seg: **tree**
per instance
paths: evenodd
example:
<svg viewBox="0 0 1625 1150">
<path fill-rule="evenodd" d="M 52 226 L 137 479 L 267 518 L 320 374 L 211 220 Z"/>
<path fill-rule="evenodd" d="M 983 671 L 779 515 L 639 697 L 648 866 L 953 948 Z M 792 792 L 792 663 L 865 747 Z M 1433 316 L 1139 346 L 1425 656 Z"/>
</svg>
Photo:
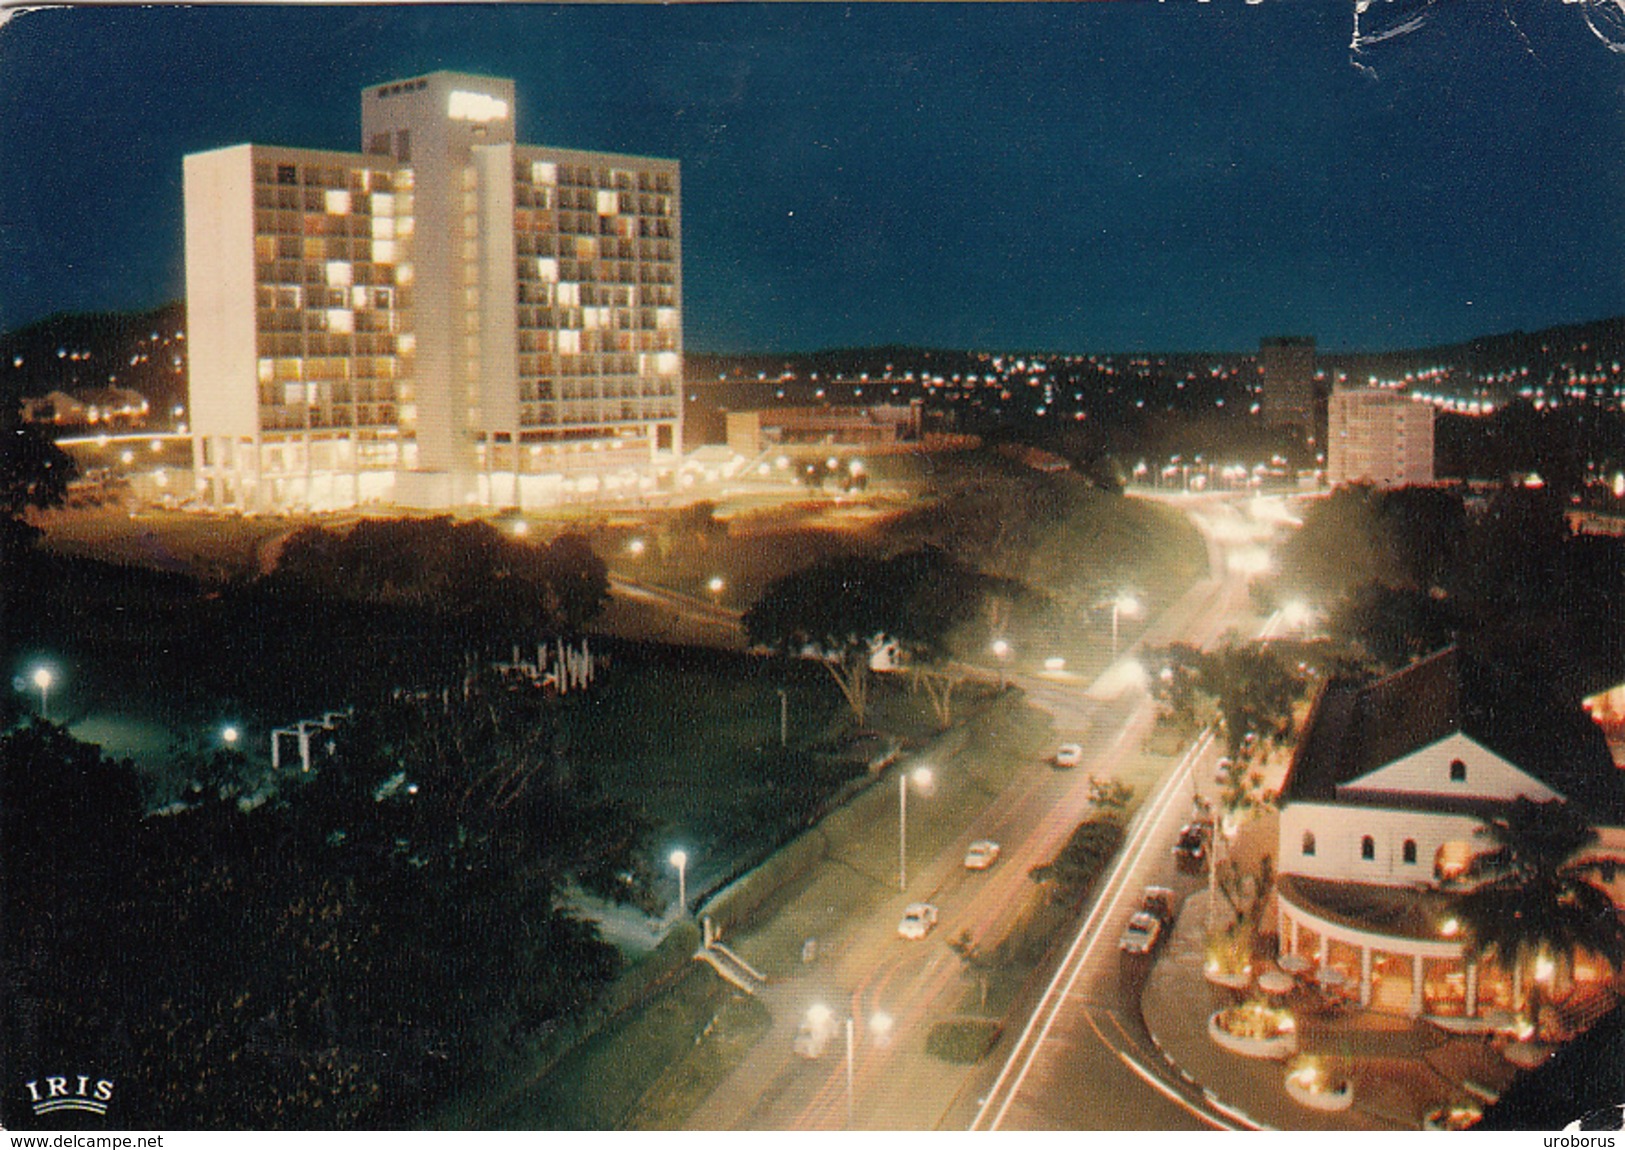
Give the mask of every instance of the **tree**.
<svg viewBox="0 0 1625 1150">
<path fill-rule="evenodd" d="M 1584 950 L 1606 961 L 1615 972 L 1625 963 L 1625 932 L 1608 891 L 1592 880 L 1599 875 L 1610 876 L 1620 862 L 1604 859 L 1576 859 L 1598 837 L 1583 813 L 1564 801 L 1536 802 L 1521 795 L 1502 816 L 1490 820 L 1480 831 L 1496 845 L 1474 861 L 1475 870 L 1486 877 L 1478 886 L 1457 896 L 1452 904 L 1467 933 L 1466 955 L 1473 961 L 1491 959 L 1521 977 L 1526 1003 L 1536 1027 L 1540 1026 L 1541 989 L 1548 977 L 1537 964 L 1549 962 L 1554 973 L 1571 970 L 1576 950 Z"/>
<path fill-rule="evenodd" d="M 600 615 L 611 597 L 606 563 L 594 552 L 587 536 L 567 532 L 556 537 L 544 550 L 541 557 L 541 573 L 548 589 L 547 603 L 556 624 L 574 633 Z"/>
<path fill-rule="evenodd" d="M 23 520 L 27 509 L 60 506 L 65 502 L 69 484 L 77 476 L 77 469 L 71 457 L 59 448 L 34 425 L 22 420 L 19 400 L 14 397 L 0 402 L 0 510 L 5 514 L 0 523 L 0 558 L 9 562 L 32 547 L 42 533 Z"/>
<path fill-rule="evenodd" d="M 1443 594 L 1407 588 L 1396 588 L 1370 581 L 1352 590 L 1333 611 L 1328 625 L 1331 634 L 1349 645 L 1358 647 L 1388 670 L 1396 670 L 1452 644 L 1462 623 L 1458 612 Z"/>
<path fill-rule="evenodd" d="M 1247 746 L 1259 739 L 1283 742 L 1291 737 L 1294 705 L 1303 690 L 1297 676 L 1267 644 L 1229 645 L 1214 651 L 1203 651 L 1182 643 L 1148 653 L 1146 664 L 1154 696 L 1168 708 L 1170 716 L 1188 730 L 1206 722 L 1209 700 L 1224 733 L 1230 757 L 1239 758 Z"/>
<path fill-rule="evenodd" d="M 1240 758 L 1244 749 L 1253 739 L 1265 739 L 1279 743 L 1291 738 L 1294 706 L 1302 687 L 1295 675 L 1265 643 L 1243 646 L 1229 645 L 1215 652 L 1205 652 L 1201 665 L 1202 689 L 1215 698 L 1230 757 Z"/>
<path fill-rule="evenodd" d="M 877 664 L 890 670 L 940 662 L 946 657 L 953 632 L 977 618 L 984 577 L 936 548 L 926 547 L 890 558 L 843 557 L 827 560 L 774 581 L 743 617 L 748 640 L 787 654 L 817 658 L 830 673 L 859 724 L 866 722 L 871 675 Z"/>
</svg>

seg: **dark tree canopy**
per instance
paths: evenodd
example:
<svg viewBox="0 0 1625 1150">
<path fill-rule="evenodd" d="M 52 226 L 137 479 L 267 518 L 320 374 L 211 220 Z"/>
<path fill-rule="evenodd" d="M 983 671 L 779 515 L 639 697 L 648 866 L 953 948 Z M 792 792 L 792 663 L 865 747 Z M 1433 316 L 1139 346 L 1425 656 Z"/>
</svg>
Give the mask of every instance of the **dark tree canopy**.
<svg viewBox="0 0 1625 1150">
<path fill-rule="evenodd" d="M 246 811 L 227 789 L 204 788 L 191 811 L 145 817 L 134 773 L 45 723 L 0 738 L 0 840 L 5 872 L 6 1040 L 11 1065 L 92 1065 L 117 1080 L 123 1115 L 133 1124 L 173 1128 L 374 1128 L 412 1123 L 455 1082 L 525 1050 L 528 1043 L 579 1014 L 617 970 L 618 956 L 590 927 L 559 910 L 563 885 L 571 879 L 610 898 L 637 899 L 648 866 L 638 855 L 648 825 L 641 812 L 606 800 L 555 754 L 545 698 L 477 684 L 466 698 L 398 699 L 340 727 L 336 755 L 310 775 L 281 780 L 279 797 Z"/>
<path fill-rule="evenodd" d="M 883 640 L 896 643 L 910 658 L 933 659 L 945 655 L 954 631 L 974 619 L 989 581 L 940 549 L 925 547 L 890 558 L 846 557 L 827 560 L 774 581 L 743 617 L 750 642 L 786 651 L 809 645 L 833 653 Z"/>
<path fill-rule="evenodd" d="M 565 533 L 543 549 L 511 538 L 487 522 L 441 518 L 364 520 L 343 535 L 317 527 L 301 529 L 287 540 L 270 586 L 339 599 L 428 610 L 455 622 L 472 637 L 509 640 L 547 632 L 576 630 L 597 616 L 608 601 L 607 569 L 583 536 Z"/>
</svg>

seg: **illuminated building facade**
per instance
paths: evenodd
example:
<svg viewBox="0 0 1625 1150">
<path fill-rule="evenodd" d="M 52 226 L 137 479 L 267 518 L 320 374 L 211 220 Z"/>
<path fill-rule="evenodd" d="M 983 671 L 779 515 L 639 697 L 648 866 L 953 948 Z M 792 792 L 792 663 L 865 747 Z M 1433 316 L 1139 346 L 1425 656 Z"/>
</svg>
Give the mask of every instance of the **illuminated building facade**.
<svg viewBox="0 0 1625 1150">
<path fill-rule="evenodd" d="M 1434 482 L 1434 409 L 1429 405 L 1389 391 L 1373 390 L 1340 390 L 1333 393 L 1328 405 L 1327 481 L 1333 486 L 1349 483 L 1364 483 L 1385 488 Z"/>
<path fill-rule="evenodd" d="M 1542 803 L 1563 800 L 1586 814 L 1598 836 L 1581 857 L 1609 861 L 1603 886 L 1617 909 L 1625 901 L 1625 778 L 1609 757 L 1603 732 L 1579 707 L 1547 696 L 1541 685 L 1452 646 L 1376 682 L 1334 678 L 1324 685 L 1298 739 L 1293 763 L 1279 793 L 1277 909 L 1280 948 L 1338 976 L 1365 1008 L 1394 1013 L 1456 1020 L 1520 1007 L 1526 977 L 1553 979 L 1553 991 L 1578 1003 L 1604 998 L 1612 1005 L 1612 973 L 1601 957 L 1577 951 L 1544 971 L 1472 959 L 1452 899 L 1482 881 L 1478 861 L 1497 846 L 1482 830 L 1521 799 Z"/>
<path fill-rule="evenodd" d="M 614 487 L 648 488 L 681 450 L 681 273 L 679 167 L 675 161 L 516 144 L 513 84 L 507 80 L 440 71 L 362 91 L 362 154 L 245 144 L 187 156 L 184 163 L 191 428 L 198 493 L 212 504 L 250 509 L 326 508 L 380 502 L 439 509 L 470 504 L 529 507 Z"/>
</svg>

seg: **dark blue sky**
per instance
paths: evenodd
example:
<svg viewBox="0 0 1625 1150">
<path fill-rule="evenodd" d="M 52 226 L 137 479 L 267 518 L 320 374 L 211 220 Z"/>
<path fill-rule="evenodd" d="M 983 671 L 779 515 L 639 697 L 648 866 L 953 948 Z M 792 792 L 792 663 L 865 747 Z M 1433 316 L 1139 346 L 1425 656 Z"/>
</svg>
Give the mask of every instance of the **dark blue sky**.
<svg viewBox="0 0 1625 1150">
<path fill-rule="evenodd" d="M 1350 57 L 1353 1 L 1175 2 L 1032 6 L 813 4 L 651 6 L 67 9 L 20 15 L 0 29 L 0 331 L 58 311 L 146 307 L 182 295 L 181 156 L 243 141 L 358 150 L 360 87 L 443 67 L 515 78 L 520 141 L 674 157 L 684 164 L 685 340 L 692 350 L 790 350 L 877 343 L 1049 350 L 1243 350 L 1268 333 L 1312 333 L 1327 350 L 1412 346 L 1625 313 L 1625 58 L 1597 37 L 1581 6 L 1546 0 L 1378 0 L 1366 29 L 1393 28 L 1419 12 L 1421 26 Z"/>
</svg>

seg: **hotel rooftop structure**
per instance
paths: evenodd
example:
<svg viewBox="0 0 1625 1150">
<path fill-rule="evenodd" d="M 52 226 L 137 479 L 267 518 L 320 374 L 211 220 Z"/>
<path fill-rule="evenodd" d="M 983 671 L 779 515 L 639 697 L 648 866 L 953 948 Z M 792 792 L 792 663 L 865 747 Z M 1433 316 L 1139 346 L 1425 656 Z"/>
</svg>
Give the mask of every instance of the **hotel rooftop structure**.
<svg viewBox="0 0 1625 1150">
<path fill-rule="evenodd" d="M 512 80 L 436 72 L 363 90 L 360 154 L 246 144 L 190 155 L 184 161 L 191 433 L 198 495 L 216 506 L 263 510 L 334 508 L 379 503 L 428 508 L 541 505 L 611 488 L 648 489 L 681 452 L 681 271 L 679 166 L 674 161 L 516 144 Z"/>
</svg>

